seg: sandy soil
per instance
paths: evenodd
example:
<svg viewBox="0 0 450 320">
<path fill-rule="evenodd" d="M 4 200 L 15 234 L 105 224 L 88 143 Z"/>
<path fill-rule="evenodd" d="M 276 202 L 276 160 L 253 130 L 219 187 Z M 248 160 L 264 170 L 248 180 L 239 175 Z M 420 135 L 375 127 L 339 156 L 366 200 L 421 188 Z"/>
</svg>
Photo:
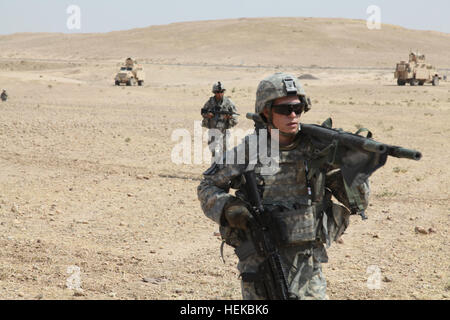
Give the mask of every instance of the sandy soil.
<svg viewBox="0 0 450 320">
<path fill-rule="evenodd" d="M 318 68 L 328 65 L 328 60 L 305 56 L 302 63 L 281 67 L 274 66 L 270 55 L 250 61 L 248 67 L 214 63 L 215 51 L 199 55 L 177 52 L 181 63 L 173 65 L 148 59 L 144 65 L 148 82 L 142 87 L 114 87 L 113 76 L 120 58 L 110 57 L 96 59 L 69 55 L 57 46 L 50 57 L 39 56 L 36 44 L 21 48 L 21 37 L 46 37 L 50 35 L 29 34 L 1 37 L 0 86 L 7 89 L 11 99 L 0 104 L 0 269 L 0 299 L 240 299 L 240 289 L 233 251 L 225 246 L 225 263 L 219 258 L 220 239 L 216 236 L 217 226 L 203 215 L 196 194 L 199 178 L 209 164 L 176 164 L 171 161 L 171 151 L 177 143 L 170 138 L 175 129 L 186 129 L 193 135 L 195 121 L 200 120 L 199 110 L 210 94 L 213 81 L 222 80 L 241 114 L 253 111 L 256 86 L 262 78 L 276 71 L 286 71 L 296 75 L 311 74 L 319 79 L 302 81 L 314 107 L 302 120 L 307 123 L 319 123 L 331 116 L 336 126 L 351 131 L 363 126 L 371 129 L 376 140 L 419 150 L 424 154 L 419 162 L 392 158 L 371 177 L 371 202 L 365 222 L 355 215 L 341 242 L 333 244 L 329 250 L 330 262 L 324 266 L 330 299 L 450 299 L 449 240 L 450 152 L 448 148 L 450 113 L 450 83 L 442 81 L 440 86 L 398 87 L 393 78 L 393 69 L 367 67 L 371 62 L 364 53 L 335 64 L 339 69 Z M 379 289 L 369 289 L 368 284 L 375 274 L 378 269 L 381 281 Z M 238 129 L 250 129 L 253 123 L 241 116 Z M 67 288 L 78 275 L 82 291 Z M 450 66 L 448 53 L 441 61 L 441 68 Z M 417 232 L 417 227 L 423 228 L 426 233 Z M 21 52 L 9 57 L 8 52 Z M 317 67 L 301 67 L 315 63 Z"/>
</svg>

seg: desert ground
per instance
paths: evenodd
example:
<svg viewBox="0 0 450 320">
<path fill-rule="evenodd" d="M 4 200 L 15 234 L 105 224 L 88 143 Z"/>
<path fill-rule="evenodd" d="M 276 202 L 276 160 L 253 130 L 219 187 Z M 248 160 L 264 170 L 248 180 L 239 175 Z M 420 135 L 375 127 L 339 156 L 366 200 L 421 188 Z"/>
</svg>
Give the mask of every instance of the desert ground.
<svg viewBox="0 0 450 320">
<path fill-rule="evenodd" d="M 231 247 L 224 247 L 225 264 L 221 258 L 217 225 L 203 214 L 195 193 L 203 173 L 210 165 L 206 157 L 199 163 L 174 163 L 171 153 L 179 141 L 172 139 L 173 130 L 184 129 L 192 135 L 193 148 L 195 123 L 200 120 L 200 109 L 210 96 L 213 82 L 221 80 L 240 113 L 238 129 L 249 130 L 254 124 L 243 115 L 254 110 L 255 92 L 260 80 L 275 72 L 288 72 L 298 76 L 313 75 L 301 81 L 313 104 L 312 110 L 301 117 L 304 123 L 320 123 L 331 116 L 335 127 L 354 132 L 361 127 L 369 127 L 377 141 L 419 150 L 424 155 L 420 161 L 392 158 L 370 178 L 371 194 L 367 221 L 354 215 L 340 243 L 335 243 L 328 249 L 329 263 L 323 265 L 330 299 L 450 299 L 449 238 L 450 214 L 450 82 L 441 81 L 439 86 L 398 87 L 393 77 L 395 62 L 407 59 L 410 48 L 418 49 L 445 74 L 450 70 L 450 34 L 411 30 L 384 24 L 382 30 L 368 31 L 364 21 L 336 19 L 244 19 L 174 24 L 102 34 L 17 34 L 0 37 L 0 87 L 7 90 L 10 99 L 0 105 L 0 299 L 241 299 L 235 256 Z M 114 86 L 114 73 L 128 55 L 144 65 L 147 79 L 143 87 Z M 381 281 L 375 289 L 370 284 L 378 275 Z M 216 34 L 224 34 L 218 44 Z"/>
</svg>

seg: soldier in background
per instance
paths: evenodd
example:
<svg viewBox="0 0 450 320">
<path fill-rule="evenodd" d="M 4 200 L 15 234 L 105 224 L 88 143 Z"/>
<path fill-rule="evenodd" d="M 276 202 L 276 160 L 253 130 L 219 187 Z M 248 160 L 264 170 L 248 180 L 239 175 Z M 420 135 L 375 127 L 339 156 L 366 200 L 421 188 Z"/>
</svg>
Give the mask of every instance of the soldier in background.
<svg viewBox="0 0 450 320">
<path fill-rule="evenodd" d="M 6 101 L 8 96 L 5 89 L 2 89 L 2 93 L 1 93 L 0 97 L 2 101 Z"/>
<path fill-rule="evenodd" d="M 202 126 L 209 129 L 208 146 L 211 151 L 213 160 L 216 159 L 220 159 L 227 149 L 227 139 L 226 130 L 233 127 L 238 123 L 237 116 L 238 116 L 236 108 L 233 102 L 229 98 L 224 96 L 225 89 L 221 82 L 218 82 L 213 85 L 212 91 L 215 96 L 210 97 L 201 110 L 201 114 L 203 117 Z M 215 153 L 219 150 L 219 154 Z M 212 129 L 218 129 L 216 130 L 210 130 Z"/>
<path fill-rule="evenodd" d="M 265 211 L 269 213 L 273 220 L 273 229 L 277 232 L 276 243 L 288 284 L 289 298 L 294 299 L 327 299 L 325 278 L 322 272 L 322 264 L 328 261 L 326 246 L 337 240 L 347 227 L 350 213 L 355 213 L 355 200 L 351 200 L 348 192 L 352 192 L 352 199 L 356 199 L 363 208 L 368 206 L 369 186 L 367 180 L 348 191 L 345 186 L 341 170 L 324 162 L 313 161 L 317 150 L 311 137 L 301 131 L 299 122 L 301 114 L 309 110 L 311 105 L 298 79 L 291 75 L 282 73 L 277 73 L 262 80 L 257 88 L 255 110 L 261 117 L 269 136 L 275 128 L 279 130 L 278 140 L 279 146 L 279 167 L 270 174 L 264 174 L 265 165 L 258 157 L 253 169 L 256 176 L 256 183 Z M 267 299 L 273 294 L 263 275 L 267 270 L 267 260 L 258 254 L 249 224 L 254 219 L 249 210 L 251 208 L 248 190 L 243 176 L 250 166 L 250 159 L 255 158 L 254 151 L 249 146 L 250 137 L 248 135 L 234 151 L 245 150 L 245 163 L 214 164 L 206 171 L 197 191 L 202 209 L 206 216 L 219 224 L 222 238 L 227 244 L 235 248 L 235 252 L 239 260 L 237 267 L 240 273 L 242 295 L 243 299 Z M 235 195 L 229 193 L 231 188 L 236 189 Z M 333 195 L 341 204 L 332 201 Z"/>
</svg>

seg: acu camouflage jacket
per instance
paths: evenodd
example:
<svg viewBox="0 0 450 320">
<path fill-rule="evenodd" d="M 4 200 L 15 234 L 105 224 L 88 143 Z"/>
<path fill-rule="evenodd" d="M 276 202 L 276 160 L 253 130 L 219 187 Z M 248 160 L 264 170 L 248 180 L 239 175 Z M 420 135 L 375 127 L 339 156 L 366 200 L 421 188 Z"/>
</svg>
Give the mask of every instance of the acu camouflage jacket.
<svg viewBox="0 0 450 320">
<path fill-rule="evenodd" d="M 339 168 L 333 167 L 314 158 L 315 146 L 311 139 L 300 131 L 295 140 L 290 146 L 279 148 L 279 154 L 271 174 L 266 173 L 258 155 L 255 161 L 248 160 L 255 156 L 250 153 L 251 138 L 254 134 L 246 137 L 241 144 L 228 152 L 226 161 L 234 156 L 235 161 L 231 164 L 214 164 L 204 173 L 204 177 L 197 189 L 202 209 L 206 216 L 220 225 L 222 229 L 227 228 L 227 223 L 223 216 L 224 207 L 235 197 L 247 201 L 242 174 L 254 163 L 253 168 L 257 178 L 257 183 L 264 206 L 272 210 L 281 211 L 282 223 L 288 226 L 297 223 L 299 219 L 304 221 L 307 214 L 311 214 L 311 222 L 296 227 L 296 232 L 305 233 L 301 235 L 291 235 L 293 240 L 312 241 L 319 239 L 328 244 L 339 237 L 348 225 L 350 210 L 354 213 L 367 207 L 368 203 L 369 189 L 368 180 L 351 191 L 345 184 Z M 245 161 L 237 162 L 240 152 L 245 152 Z M 229 245 L 239 246 L 239 242 L 244 240 L 229 241 L 225 239 Z M 345 206 L 338 205 L 332 202 L 332 195 Z M 288 216 L 293 212 L 301 213 L 291 217 L 295 220 L 290 221 Z M 235 196 L 229 193 L 230 189 L 237 189 Z M 269 138 L 267 150 L 271 151 Z"/>
<path fill-rule="evenodd" d="M 213 95 L 205 104 L 202 110 L 202 114 L 210 112 L 214 114 L 214 117 L 210 119 L 204 117 L 202 121 L 202 126 L 210 129 L 214 128 L 223 131 L 230 128 L 235 126 L 238 122 L 237 115 L 233 115 L 231 119 L 225 119 L 224 115 L 215 113 L 215 111 L 225 111 L 235 113 L 237 113 L 237 110 L 232 100 L 227 97 L 223 97 L 222 101 L 218 102 Z"/>
</svg>

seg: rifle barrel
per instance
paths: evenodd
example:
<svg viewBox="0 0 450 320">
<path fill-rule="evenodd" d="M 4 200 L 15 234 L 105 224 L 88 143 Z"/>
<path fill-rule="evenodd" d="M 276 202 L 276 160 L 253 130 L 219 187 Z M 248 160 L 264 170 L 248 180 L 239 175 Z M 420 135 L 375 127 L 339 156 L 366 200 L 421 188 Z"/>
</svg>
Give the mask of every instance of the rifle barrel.
<svg viewBox="0 0 450 320">
<path fill-rule="evenodd" d="M 404 148 L 397 146 L 388 146 L 388 154 L 391 156 L 399 158 L 405 158 L 415 160 L 417 161 L 420 160 L 422 156 L 421 152 L 415 150 Z"/>
<path fill-rule="evenodd" d="M 336 140 L 348 147 L 356 148 L 360 148 L 369 152 L 384 154 L 388 149 L 387 145 L 358 135 L 343 131 L 339 131 L 334 129 L 326 128 L 318 125 L 308 124 L 301 124 L 301 130 L 306 133 L 324 140 Z"/>
<path fill-rule="evenodd" d="M 348 147 L 353 148 L 360 148 L 369 152 L 381 154 L 387 153 L 390 156 L 409 159 L 419 161 L 423 155 L 419 151 L 396 146 L 394 146 L 378 142 L 374 140 L 348 132 L 327 128 L 319 125 L 309 124 L 301 124 L 301 130 L 310 135 L 326 141 L 331 141 L 336 140 Z M 260 115 L 253 113 L 247 113 L 246 117 L 256 123 L 263 123 Z"/>
</svg>

